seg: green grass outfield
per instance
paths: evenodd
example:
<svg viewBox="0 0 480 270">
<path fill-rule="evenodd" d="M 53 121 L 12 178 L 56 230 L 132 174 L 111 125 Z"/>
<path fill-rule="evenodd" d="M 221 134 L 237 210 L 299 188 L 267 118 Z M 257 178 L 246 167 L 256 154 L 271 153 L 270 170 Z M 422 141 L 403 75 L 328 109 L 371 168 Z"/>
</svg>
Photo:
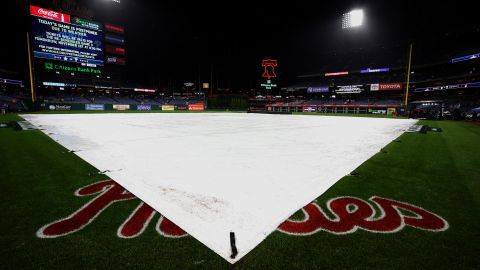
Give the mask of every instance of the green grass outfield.
<svg viewBox="0 0 480 270">
<path fill-rule="evenodd" d="M 346 235 L 337 235 L 322 231 L 306 236 L 294 236 L 276 231 L 236 265 L 236 269 L 428 269 L 478 269 L 480 259 L 480 126 L 464 122 L 442 121 L 422 121 L 420 123 L 442 128 L 444 132 L 429 132 L 425 134 L 409 133 L 403 135 L 357 169 L 359 176 L 346 176 L 316 200 L 323 210 L 329 199 L 341 196 L 353 196 L 367 201 L 374 195 L 416 205 L 440 216 L 448 222 L 449 229 L 439 232 L 426 231 L 407 226 L 395 233 L 384 234 L 360 230 Z M 38 131 L 16 131 L 10 128 L 0 128 L 0 269 L 228 269 L 228 263 L 190 236 L 179 238 L 166 238 L 154 230 L 159 214 L 155 216 L 143 233 L 132 239 L 117 238 L 117 229 L 140 203 L 138 198 L 112 204 L 84 229 L 69 235 L 52 239 L 40 239 L 35 234 L 43 225 L 68 216 L 97 195 L 78 197 L 73 194 L 79 188 L 107 178 L 93 173 L 97 170 Z M 0 115 L 0 123 L 21 120 L 15 114 Z M 297 219 L 303 218 L 303 211 L 293 215 Z"/>
</svg>

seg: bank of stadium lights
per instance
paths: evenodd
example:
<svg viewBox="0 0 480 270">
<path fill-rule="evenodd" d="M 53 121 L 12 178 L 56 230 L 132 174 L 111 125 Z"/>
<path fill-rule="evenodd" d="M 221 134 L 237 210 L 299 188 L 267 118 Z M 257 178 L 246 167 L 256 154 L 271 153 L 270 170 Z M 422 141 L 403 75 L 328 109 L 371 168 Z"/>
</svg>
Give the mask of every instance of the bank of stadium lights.
<svg viewBox="0 0 480 270">
<path fill-rule="evenodd" d="M 364 14 L 363 9 L 356 9 L 342 15 L 342 29 L 357 27 L 361 26 L 363 24 L 364 18 Z"/>
</svg>

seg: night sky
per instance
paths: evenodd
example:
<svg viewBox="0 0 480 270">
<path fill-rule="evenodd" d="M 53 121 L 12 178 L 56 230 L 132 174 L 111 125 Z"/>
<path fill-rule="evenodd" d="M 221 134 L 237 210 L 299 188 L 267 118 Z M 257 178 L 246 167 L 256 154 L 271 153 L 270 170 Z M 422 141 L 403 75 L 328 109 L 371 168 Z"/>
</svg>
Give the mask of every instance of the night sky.
<svg viewBox="0 0 480 270">
<path fill-rule="evenodd" d="M 228 87 L 235 90 L 246 90 L 257 87 L 261 77 L 261 60 L 265 58 L 279 59 L 279 83 L 286 84 L 295 81 L 297 75 L 319 72 L 331 72 L 348 67 L 354 69 L 370 67 L 361 65 L 381 65 L 388 66 L 404 64 L 409 43 L 413 42 L 415 46 L 414 62 L 421 63 L 431 61 L 452 52 L 480 48 L 480 23 L 472 3 L 467 1 L 430 2 L 420 1 L 291 1 L 284 3 L 277 1 L 222 1 L 218 3 L 203 1 L 186 2 L 176 1 L 122 0 L 120 5 L 107 0 L 80 0 L 93 11 L 93 20 L 114 22 L 126 27 L 128 82 L 155 86 L 176 85 L 189 81 L 197 82 L 199 70 L 201 81 L 209 81 L 212 74 L 214 83 L 223 88 Z M 4 17 L 2 23 L 3 36 L 12 36 L 11 42 L 2 42 L 1 56 L 4 60 L 0 68 L 23 71 L 21 61 L 15 61 L 16 56 L 23 57 L 23 32 L 26 26 L 10 27 Z M 355 8 L 363 8 L 366 16 L 366 25 L 359 29 L 341 30 L 341 14 Z M 18 3 L 16 9 L 21 13 L 23 7 Z M 50 3 L 54 0 L 44 0 Z"/>
</svg>

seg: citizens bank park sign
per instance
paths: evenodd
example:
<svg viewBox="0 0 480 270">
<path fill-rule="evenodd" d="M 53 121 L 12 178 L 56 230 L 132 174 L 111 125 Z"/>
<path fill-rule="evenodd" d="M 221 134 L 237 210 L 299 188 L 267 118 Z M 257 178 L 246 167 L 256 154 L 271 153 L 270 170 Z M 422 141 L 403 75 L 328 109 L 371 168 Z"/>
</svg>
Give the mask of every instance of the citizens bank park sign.
<svg viewBox="0 0 480 270">
<path fill-rule="evenodd" d="M 322 232 L 337 235 L 350 234 L 360 230 L 372 233 L 396 233 L 407 227 L 429 232 L 442 232 L 449 228 L 448 222 L 440 216 L 421 207 L 409 203 L 377 196 L 373 196 L 366 200 L 355 197 L 343 196 L 331 198 L 324 206 L 314 201 L 302 208 L 303 218 L 297 219 L 289 219 L 280 224 L 277 231 L 284 234 L 296 236 L 307 236 Z M 101 213 L 114 204 L 137 199 L 134 195 L 112 180 L 105 180 L 85 186 L 77 190 L 74 195 L 78 197 L 92 197 L 89 201 L 77 209 L 73 210 L 68 216 L 57 219 L 39 228 L 36 234 L 39 238 L 54 238 L 63 237 L 80 231 L 86 228 L 96 220 L 102 218 Z M 142 234 L 156 216 L 155 228 L 160 236 L 171 238 L 178 238 L 187 236 L 186 232 L 146 204 L 140 201 L 135 209 L 130 213 L 125 213 L 125 219 L 122 224 L 118 224 L 116 235 L 120 238 L 134 238 Z"/>
<path fill-rule="evenodd" d="M 72 66 L 64 65 L 60 64 L 56 64 L 49 62 L 45 62 L 44 65 L 44 69 L 48 71 L 49 70 L 61 71 L 70 72 L 89 73 L 90 74 L 101 74 L 102 72 L 100 69 L 88 67 Z"/>
</svg>

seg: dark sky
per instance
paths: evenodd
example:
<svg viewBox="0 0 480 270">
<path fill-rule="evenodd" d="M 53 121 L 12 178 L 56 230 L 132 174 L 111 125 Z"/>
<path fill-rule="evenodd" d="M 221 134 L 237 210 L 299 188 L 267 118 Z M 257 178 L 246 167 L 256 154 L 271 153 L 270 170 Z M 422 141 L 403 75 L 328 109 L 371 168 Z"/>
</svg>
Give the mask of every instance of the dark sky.
<svg viewBox="0 0 480 270">
<path fill-rule="evenodd" d="M 220 4 L 215 3 L 207 4 L 203 1 L 197 1 L 193 4 L 179 4 L 178 0 L 172 2 L 139 0 L 126 3 L 127 9 L 131 40 L 142 41 L 131 45 L 142 49 L 131 48 L 138 55 L 131 55 L 140 65 L 146 57 L 159 64 L 161 73 L 181 74 L 194 76 L 198 63 L 202 66 L 208 66 L 213 63 L 215 69 L 232 80 L 233 85 L 254 86 L 261 70 L 260 65 L 261 59 L 271 57 L 279 60 L 279 72 L 286 80 L 300 74 L 323 69 L 327 62 L 347 62 L 350 57 L 359 57 L 371 52 L 371 58 L 387 58 L 392 51 L 397 57 L 406 54 L 408 42 L 413 41 L 423 48 L 437 50 L 444 46 L 446 51 L 470 46 L 469 42 L 478 38 L 480 34 L 478 30 L 480 25 L 471 5 L 452 0 L 448 5 L 437 0 L 436 5 L 419 5 L 420 1 L 318 1 L 314 4 L 310 1 L 253 1 L 224 1 Z M 364 8 L 367 18 L 365 27 L 361 29 L 341 30 L 341 14 L 353 8 Z M 465 32 L 476 36 L 465 42 L 460 41 Z M 145 56 L 145 52 L 152 52 L 152 57 Z M 143 33 L 145 25 L 151 30 Z"/>
<path fill-rule="evenodd" d="M 208 81 L 212 70 L 214 82 L 218 80 L 219 86 L 245 90 L 258 87 L 261 71 L 261 59 L 272 58 L 279 60 L 278 72 L 282 83 L 289 83 L 298 75 L 324 71 L 337 71 L 343 68 L 367 68 L 360 65 L 401 65 L 406 58 L 407 46 L 412 41 L 415 45 L 415 59 L 419 64 L 457 50 L 479 48 L 480 24 L 473 3 L 468 1 L 399 1 L 289 1 L 285 3 L 278 1 L 202 1 L 185 2 L 181 1 L 122 0 L 120 5 L 104 0 L 83 0 L 94 12 L 94 19 L 112 21 L 126 26 L 128 80 L 132 82 L 165 85 L 169 83 L 178 84 L 187 81 L 197 82 L 199 69 L 202 81 Z M 366 16 L 366 25 L 360 29 L 341 30 L 341 14 L 354 8 L 364 8 Z M 22 43 L 23 39 L 14 30 L 5 28 L 7 24 L 1 22 L 4 33 L 15 36 L 11 43 L 2 44 L 1 56 L 8 60 L 13 52 L 22 55 L 17 42 Z M 51 3 L 55 0 L 43 0 Z"/>
</svg>

